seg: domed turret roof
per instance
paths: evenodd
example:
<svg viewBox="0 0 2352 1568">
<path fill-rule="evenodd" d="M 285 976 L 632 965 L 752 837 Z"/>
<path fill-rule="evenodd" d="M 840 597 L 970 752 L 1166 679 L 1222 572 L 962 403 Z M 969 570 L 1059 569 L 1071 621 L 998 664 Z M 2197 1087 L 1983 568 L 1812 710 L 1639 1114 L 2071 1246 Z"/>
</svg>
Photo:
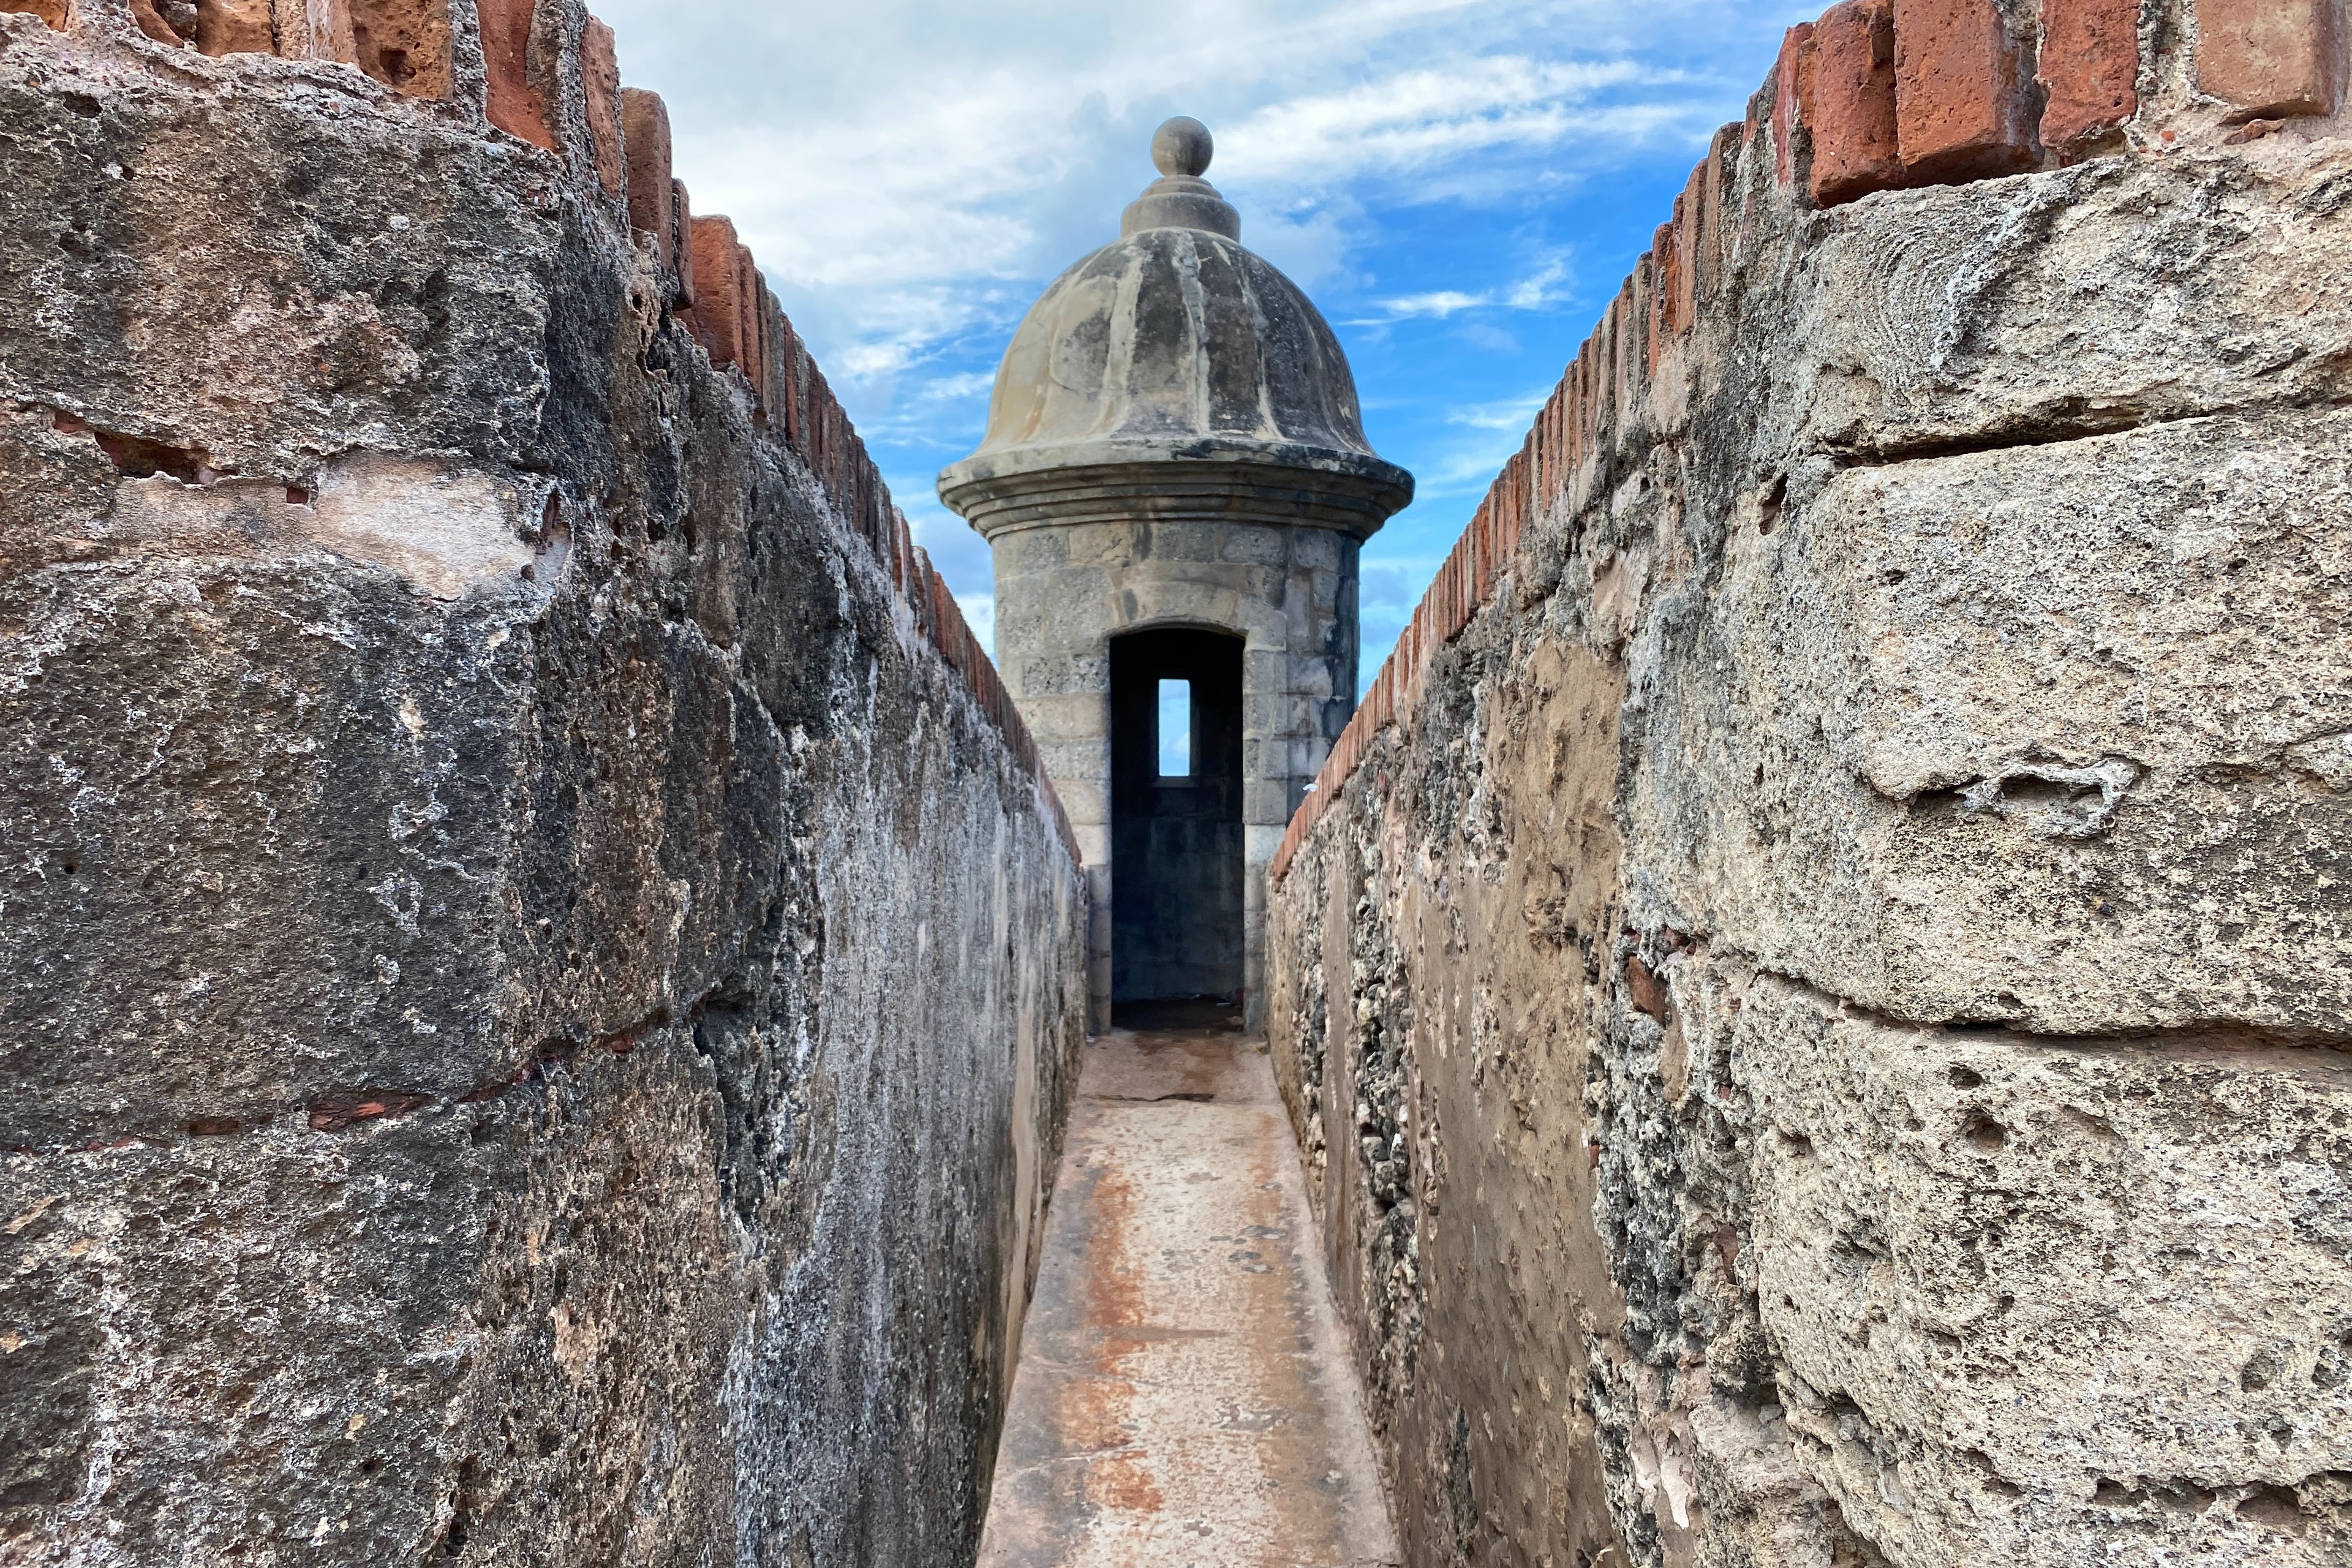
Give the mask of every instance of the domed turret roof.
<svg viewBox="0 0 2352 1568">
<path fill-rule="evenodd" d="M 1125 211 L 1120 238 L 1078 261 L 1053 282 L 1021 322 L 998 372 L 986 435 L 977 453 L 940 475 L 941 497 L 987 534 L 1013 524 L 1086 521 L 1095 509 L 1069 505 L 1082 490 L 1100 489 L 1103 515 L 1218 516 L 1340 528 L 1366 536 L 1412 497 L 1412 476 L 1376 456 L 1363 434 L 1352 374 L 1329 326 L 1298 287 L 1238 242 L 1239 216 L 1204 179 L 1210 135 L 1196 121 L 1172 120 L 1160 129 L 1152 152 L 1163 175 Z"/>
</svg>

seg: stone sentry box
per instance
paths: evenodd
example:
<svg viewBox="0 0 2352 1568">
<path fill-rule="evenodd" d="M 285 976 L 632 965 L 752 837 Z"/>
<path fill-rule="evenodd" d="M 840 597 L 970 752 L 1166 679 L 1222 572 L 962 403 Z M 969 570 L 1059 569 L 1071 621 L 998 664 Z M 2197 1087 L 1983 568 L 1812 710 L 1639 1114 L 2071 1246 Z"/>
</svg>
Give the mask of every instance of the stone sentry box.
<svg viewBox="0 0 2352 1568">
<path fill-rule="evenodd" d="M 1231 921 L 1223 875 L 1160 874 L 1115 894 L 1116 879 L 1145 873 L 1119 857 L 1118 805 L 1167 792 L 1114 792 L 1113 641 L 1135 633 L 1187 628 L 1241 637 L 1240 987 L 1251 1027 L 1260 1024 L 1265 875 L 1288 822 L 1354 710 L 1359 547 L 1412 497 L 1412 476 L 1378 457 L 1365 440 L 1349 367 L 1328 324 L 1296 285 L 1238 243 L 1239 214 L 1203 179 L 1213 143 L 1200 122 L 1180 117 L 1159 128 L 1151 151 L 1161 175 L 1124 212 L 1121 238 L 1076 262 L 1049 287 L 1018 328 L 1001 367 L 982 447 L 940 475 L 940 496 L 992 543 L 994 557 L 998 665 L 1034 733 L 1091 870 L 1090 1006 L 1097 1027 L 1108 1024 L 1113 1002 L 1157 1000 L 1178 971 L 1153 963 L 1113 966 L 1117 910 L 1150 909 L 1157 927 Z"/>
</svg>

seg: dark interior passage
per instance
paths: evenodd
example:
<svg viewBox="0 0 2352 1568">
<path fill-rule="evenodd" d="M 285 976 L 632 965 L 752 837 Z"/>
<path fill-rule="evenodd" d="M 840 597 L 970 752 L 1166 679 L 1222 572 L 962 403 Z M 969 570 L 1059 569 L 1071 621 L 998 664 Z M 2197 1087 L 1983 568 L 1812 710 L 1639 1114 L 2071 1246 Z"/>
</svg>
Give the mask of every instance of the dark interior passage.
<svg viewBox="0 0 2352 1568">
<path fill-rule="evenodd" d="M 1239 1001 L 1244 970 L 1242 682 L 1244 639 L 1231 634 L 1186 628 L 1138 632 L 1111 641 L 1112 767 L 1113 996 L 1116 1004 L 1203 997 Z"/>
</svg>

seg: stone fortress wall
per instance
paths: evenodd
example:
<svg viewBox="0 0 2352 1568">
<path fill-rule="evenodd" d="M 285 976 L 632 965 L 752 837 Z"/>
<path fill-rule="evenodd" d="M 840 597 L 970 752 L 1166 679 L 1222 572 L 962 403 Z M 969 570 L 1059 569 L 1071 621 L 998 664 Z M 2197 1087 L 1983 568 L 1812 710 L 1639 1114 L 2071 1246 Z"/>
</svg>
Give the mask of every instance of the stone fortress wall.
<svg viewBox="0 0 2352 1568">
<path fill-rule="evenodd" d="M 2329 0 L 1851 0 L 1793 32 L 1744 122 L 1726 128 L 1471 524 L 1287 833 L 1270 903 L 1270 1030 L 1415 1563 L 2324 1565 L 2352 1558 L 2352 264 L 2346 19 Z"/>
<path fill-rule="evenodd" d="M 694 216 L 672 174 L 660 101 L 618 88 L 610 31 L 564 0 L 0 0 L 0 1560 L 11 1563 L 521 1562 L 837 1563 L 970 1560 L 1084 1026 L 1086 898 L 1070 836 L 1020 720 L 726 219 Z"/>
</svg>

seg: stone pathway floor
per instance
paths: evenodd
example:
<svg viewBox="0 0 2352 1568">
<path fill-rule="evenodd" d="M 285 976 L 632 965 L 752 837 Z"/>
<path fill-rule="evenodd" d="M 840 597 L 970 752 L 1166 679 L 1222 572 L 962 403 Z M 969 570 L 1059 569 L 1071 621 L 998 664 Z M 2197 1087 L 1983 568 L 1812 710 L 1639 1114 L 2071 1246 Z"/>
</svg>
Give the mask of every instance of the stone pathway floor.
<svg viewBox="0 0 2352 1568">
<path fill-rule="evenodd" d="M 981 1558 L 984 1568 L 1365 1568 L 1398 1560 L 1351 1362 L 1333 1313 L 1291 1131 L 1259 1042 L 1234 1032 L 1114 1032 L 1089 1043 L 1014 1384 Z"/>
</svg>

